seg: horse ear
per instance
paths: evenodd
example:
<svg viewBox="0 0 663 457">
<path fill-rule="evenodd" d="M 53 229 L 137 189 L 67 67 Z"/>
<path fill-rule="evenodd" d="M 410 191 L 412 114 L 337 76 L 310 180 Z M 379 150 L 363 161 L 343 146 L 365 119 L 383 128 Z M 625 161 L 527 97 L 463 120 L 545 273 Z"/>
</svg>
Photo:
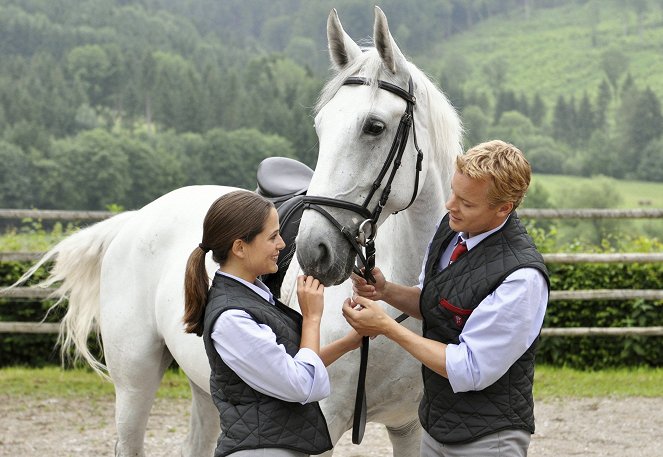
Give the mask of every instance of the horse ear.
<svg viewBox="0 0 663 457">
<path fill-rule="evenodd" d="M 398 47 L 389 30 L 387 19 L 383 11 L 377 6 L 375 6 L 374 39 L 374 43 L 378 53 L 386 66 L 394 75 L 400 69 L 406 70 L 407 66 L 407 60 Z"/>
<path fill-rule="evenodd" d="M 327 23 L 327 31 L 329 51 L 331 60 L 337 69 L 341 69 L 346 67 L 362 53 L 360 48 L 344 30 L 339 19 L 336 9 L 332 9 L 329 15 Z"/>
</svg>

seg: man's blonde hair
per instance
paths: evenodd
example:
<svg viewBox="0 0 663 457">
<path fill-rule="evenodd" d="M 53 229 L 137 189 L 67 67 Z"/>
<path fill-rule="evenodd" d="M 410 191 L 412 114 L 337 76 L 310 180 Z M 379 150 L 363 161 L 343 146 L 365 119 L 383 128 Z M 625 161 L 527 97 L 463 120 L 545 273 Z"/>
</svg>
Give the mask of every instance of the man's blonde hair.
<svg viewBox="0 0 663 457">
<path fill-rule="evenodd" d="M 489 203 L 493 206 L 512 201 L 514 211 L 523 200 L 531 179 L 531 167 L 521 151 L 513 145 L 500 140 L 493 140 L 474 146 L 463 155 L 458 156 L 456 162 L 457 171 L 473 179 L 487 179 L 490 183 L 488 194 Z"/>
</svg>

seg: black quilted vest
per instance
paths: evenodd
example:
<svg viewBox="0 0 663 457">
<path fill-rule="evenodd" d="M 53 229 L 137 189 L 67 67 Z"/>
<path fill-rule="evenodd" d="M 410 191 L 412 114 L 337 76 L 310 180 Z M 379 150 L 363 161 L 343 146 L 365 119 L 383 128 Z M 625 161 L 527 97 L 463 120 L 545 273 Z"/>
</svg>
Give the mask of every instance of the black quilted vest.
<svg viewBox="0 0 663 457">
<path fill-rule="evenodd" d="M 481 301 L 494 291 L 508 275 L 518 269 L 526 267 L 535 268 L 543 273 L 549 286 L 548 274 L 542 257 L 514 212 L 500 230 L 490 235 L 448 267 L 437 272 L 440 256 L 457 234 L 451 230 L 448 224 L 448 215 L 443 219 L 437 232 L 432 240 L 425 269 L 425 278 L 420 300 L 420 308 L 423 319 L 423 336 L 447 344 L 458 344 L 460 334 L 468 317 Z M 419 418 L 425 430 L 439 442 L 447 444 L 459 444 L 473 441 L 486 435 L 507 429 L 522 429 L 534 433 L 533 397 L 532 393 L 535 352 L 538 339 L 508 370 L 500 379 L 483 390 L 454 393 L 448 380 L 423 366 L 424 395 L 419 408 Z"/>
<path fill-rule="evenodd" d="M 284 345 L 287 353 L 293 356 L 298 352 L 300 343 L 302 319 L 300 314 L 277 301 L 277 306 L 272 305 L 246 286 L 228 277 L 217 274 L 210 289 L 205 313 L 203 338 L 211 369 L 210 386 L 213 400 L 220 413 L 222 432 L 217 444 L 215 457 L 221 457 L 240 450 L 263 448 L 286 448 L 309 454 L 319 454 L 333 448 L 325 419 L 317 402 L 305 404 L 283 401 L 256 391 L 248 385 L 224 363 L 214 347 L 211 335 L 214 323 L 221 313 L 230 309 L 240 309 L 248 313 L 259 323 L 268 325 L 276 335 L 276 343 Z"/>
</svg>

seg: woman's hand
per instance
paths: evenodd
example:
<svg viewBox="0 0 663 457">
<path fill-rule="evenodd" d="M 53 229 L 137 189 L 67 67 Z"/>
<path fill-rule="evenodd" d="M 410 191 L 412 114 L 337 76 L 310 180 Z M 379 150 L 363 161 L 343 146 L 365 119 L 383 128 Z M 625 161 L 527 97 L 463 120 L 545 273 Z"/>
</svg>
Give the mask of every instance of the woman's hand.
<svg viewBox="0 0 663 457">
<path fill-rule="evenodd" d="M 299 275 L 297 279 L 297 293 L 302 316 L 306 319 L 321 319 L 324 307 L 324 286 L 316 279 L 312 276 Z"/>
</svg>

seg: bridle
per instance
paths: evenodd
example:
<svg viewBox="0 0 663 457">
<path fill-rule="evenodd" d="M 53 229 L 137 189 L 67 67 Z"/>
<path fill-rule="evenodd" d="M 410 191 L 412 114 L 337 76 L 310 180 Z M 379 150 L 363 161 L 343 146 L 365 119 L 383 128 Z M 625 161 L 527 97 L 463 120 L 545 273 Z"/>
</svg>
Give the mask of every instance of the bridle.
<svg viewBox="0 0 663 457">
<path fill-rule="evenodd" d="M 383 209 L 386 205 L 396 173 L 400 167 L 410 131 L 412 128 L 414 144 L 417 154 L 413 191 L 410 201 L 405 207 L 393 214 L 403 211 L 411 206 L 419 192 L 419 176 L 422 168 L 423 154 L 417 143 L 414 121 L 414 108 L 416 101 L 414 96 L 412 78 L 409 77 L 407 91 L 389 82 L 377 80 L 378 87 L 394 94 L 406 101 L 406 109 L 402 116 L 388 155 L 382 167 L 362 205 L 338 199 L 307 195 L 303 197 L 304 210 L 311 209 L 321 214 L 341 232 L 355 252 L 358 260 L 363 267 L 363 271 L 355 266 L 355 273 L 363 277 L 369 282 L 376 283 L 371 271 L 375 266 L 375 238 L 377 234 L 377 223 Z M 368 359 L 369 337 L 363 337 L 362 341 L 359 376 L 355 404 L 352 438 L 353 444 L 360 444 L 364 434 L 366 419 L 366 408 L 365 381 Z M 354 212 L 364 218 L 358 227 L 356 233 L 336 220 L 323 206 L 340 208 Z M 344 81 L 344 85 L 370 85 L 370 80 L 362 77 L 349 77 Z M 371 212 L 368 206 L 380 187 L 382 187 L 382 192 L 376 205 Z M 407 318 L 407 314 L 403 314 L 396 319 L 400 323 Z M 391 167 L 391 170 L 383 187 L 382 183 Z"/>
<path fill-rule="evenodd" d="M 416 198 L 419 190 L 419 175 L 422 168 L 423 154 L 417 142 L 413 111 L 416 100 L 413 93 L 413 84 L 411 76 L 408 82 L 408 91 L 386 81 L 377 80 L 378 88 L 391 92 L 406 101 L 406 109 L 402 116 L 388 155 L 369 192 L 361 205 L 343 200 L 325 197 L 306 195 L 303 199 L 304 210 L 311 209 L 317 211 L 332 223 L 341 232 L 357 255 L 358 259 L 365 269 L 362 274 L 358 269 L 354 272 L 364 276 L 369 282 L 375 282 L 371 272 L 374 266 L 375 247 L 374 242 L 377 232 L 377 223 L 389 197 L 392 183 L 401 164 L 404 151 L 407 144 L 410 129 L 412 129 L 415 148 L 417 152 L 417 157 L 413 190 L 409 203 L 395 214 L 410 207 Z M 359 225 L 356 233 L 336 220 L 323 206 L 336 207 L 354 212 L 365 218 Z M 391 171 L 384 185 L 379 199 L 375 207 L 372 211 L 367 208 L 391 167 Z M 370 85 L 369 79 L 361 77 L 350 77 L 345 80 L 344 85 Z"/>
</svg>

